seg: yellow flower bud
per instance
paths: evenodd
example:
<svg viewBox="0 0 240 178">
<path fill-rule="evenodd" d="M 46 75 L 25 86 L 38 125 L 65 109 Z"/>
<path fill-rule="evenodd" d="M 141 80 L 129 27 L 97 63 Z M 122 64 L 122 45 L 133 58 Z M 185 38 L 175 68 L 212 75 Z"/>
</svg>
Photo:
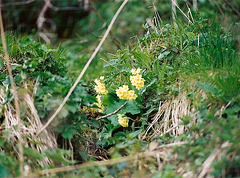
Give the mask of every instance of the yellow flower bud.
<svg viewBox="0 0 240 178">
<path fill-rule="evenodd" d="M 133 86 L 134 86 L 139 90 L 144 87 L 144 81 L 145 81 L 142 77 L 142 75 L 138 74 L 137 74 L 133 76 L 130 76 L 130 80 Z"/>
<path fill-rule="evenodd" d="M 129 90 L 128 86 L 127 85 L 123 85 L 123 86 L 118 88 L 117 90 L 116 88 L 116 93 L 119 98 L 122 99 L 128 100 L 131 101 L 137 98 L 137 96 L 134 92 L 133 90 Z"/>
<path fill-rule="evenodd" d="M 101 76 L 99 81 L 98 79 L 95 79 L 94 82 L 96 83 L 95 88 L 96 92 L 99 94 L 103 94 L 103 95 L 108 93 L 108 89 L 107 91 L 105 87 L 105 84 L 100 81 L 101 80 L 104 80 L 104 77 L 102 76 Z"/>
<path fill-rule="evenodd" d="M 125 118 L 123 114 L 118 114 L 118 120 L 119 124 L 123 127 L 128 127 L 128 119 L 129 121 L 128 117 L 125 116 Z"/>
</svg>

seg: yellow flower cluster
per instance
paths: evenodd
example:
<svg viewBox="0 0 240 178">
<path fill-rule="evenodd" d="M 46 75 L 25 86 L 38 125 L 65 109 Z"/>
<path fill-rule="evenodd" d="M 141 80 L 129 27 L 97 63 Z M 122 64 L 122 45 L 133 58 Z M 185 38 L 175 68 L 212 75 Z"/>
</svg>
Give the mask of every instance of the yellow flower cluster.
<svg viewBox="0 0 240 178">
<path fill-rule="evenodd" d="M 137 96 L 134 92 L 134 90 L 129 90 L 128 86 L 127 85 L 123 85 L 123 86 L 118 88 L 116 91 L 117 96 L 121 99 L 123 99 L 131 101 L 137 98 Z"/>
<path fill-rule="evenodd" d="M 144 82 L 145 80 L 143 79 L 141 73 L 140 75 L 141 70 L 139 67 L 137 70 L 133 69 L 132 68 L 131 73 L 134 75 L 130 76 L 130 80 L 133 86 L 134 86 L 139 90 L 144 87 Z"/>
<path fill-rule="evenodd" d="M 104 77 L 102 76 L 101 76 L 99 81 L 99 79 L 95 79 L 95 84 L 96 82 L 95 89 L 98 94 L 103 94 L 103 95 L 108 93 L 108 90 L 106 90 L 105 85 L 102 81 L 104 80 Z"/>
<path fill-rule="evenodd" d="M 102 96 L 98 95 L 96 96 L 97 100 L 97 103 L 93 103 L 97 106 L 98 106 L 98 112 L 103 113 L 105 108 L 104 107 L 102 104 L 101 97 Z"/>
<path fill-rule="evenodd" d="M 131 72 L 134 76 L 135 75 L 140 74 L 140 73 L 142 69 L 138 68 L 139 69 L 132 69 Z"/>
<path fill-rule="evenodd" d="M 120 125 L 124 127 L 128 127 L 128 117 L 125 116 L 125 118 L 123 114 L 118 114 L 118 121 Z"/>
</svg>

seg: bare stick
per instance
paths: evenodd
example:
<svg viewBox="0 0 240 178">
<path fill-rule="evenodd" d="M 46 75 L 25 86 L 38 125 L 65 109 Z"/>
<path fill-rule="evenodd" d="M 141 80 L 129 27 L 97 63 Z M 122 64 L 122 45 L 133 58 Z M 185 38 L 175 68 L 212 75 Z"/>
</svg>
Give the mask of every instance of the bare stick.
<svg viewBox="0 0 240 178">
<path fill-rule="evenodd" d="M 172 0 L 172 15 L 174 27 L 176 30 L 178 27 L 176 21 L 176 15 L 177 17 L 176 10 L 176 3 L 177 5 L 176 0 Z"/>
<path fill-rule="evenodd" d="M 227 5 L 228 6 L 229 6 L 234 13 L 240 17 L 240 12 L 231 5 L 228 1 L 229 0 L 224 0 L 224 1 Z"/>
<path fill-rule="evenodd" d="M 111 116 L 115 114 L 121 110 L 127 103 L 127 101 L 116 110 L 115 111 L 104 116 L 102 116 L 96 119 L 98 120 L 106 118 Z"/>
<path fill-rule="evenodd" d="M 92 61 L 100 49 L 103 43 L 107 37 L 116 19 L 121 11 L 128 1 L 129 0 L 124 0 L 124 1 L 117 11 L 113 17 L 111 22 L 109 26 L 104 35 L 99 44 L 95 50 L 86 64 L 75 82 L 66 96 L 63 101 L 55 112 L 50 118 L 46 124 L 38 131 L 37 135 L 39 135 L 53 120 L 58 114 L 61 110 L 78 84 Z"/>
<path fill-rule="evenodd" d="M 197 0 L 193 0 L 193 10 L 196 12 L 198 9 L 198 4 Z"/>
<path fill-rule="evenodd" d="M 165 132 L 160 135 L 161 136 L 162 136 L 170 132 L 174 129 L 180 125 L 176 125 L 174 126 Z"/>
<path fill-rule="evenodd" d="M 43 27 L 45 20 L 46 22 L 45 13 L 46 13 L 49 6 L 50 6 L 50 1 L 52 0 L 44 0 L 45 3 L 39 15 L 37 20 L 38 34 L 47 44 L 50 44 L 51 42 L 50 40 L 45 33 L 41 32 L 42 30 L 43 32 Z"/>
<path fill-rule="evenodd" d="M 44 1 L 45 3 L 41 11 L 37 20 L 38 31 L 41 31 L 43 26 L 43 22 L 44 23 L 46 19 L 44 17 L 47 10 L 49 6 L 51 0 L 46 0 Z"/>
<path fill-rule="evenodd" d="M 18 101 L 18 95 L 17 90 L 15 85 L 13 76 L 10 64 L 10 61 L 7 49 L 6 41 L 5 36 L 3 24 L 2 15 L 1 6 L 0 9 L 0 20 L 1 32 L 1 36 L 3 48 L 4 54 L 4 58 L 7 65 L 7 69 L 8 71 L 11 84 L 12 89 L 13 91 L 15 107 L 17 120 L 18 120 L 18 129 L 19 133 L 22 133 L 20 131 L 21 127 L 20 122 L 20 109 Z M 19 152 L 20 170 L 20 175 L 22 175 L 23 171 L 23 160 L 24 162 L 23 156 L 23 152 L 22 139 L 21 134 L 19 134 L 19 139 L 18 143 L 19 147 Z M 0 4 L 3 2 L 0 0 Z"/>
<path fill-rule="evenodd" d="M 35 1 L 36 0 L 28 0 L 28 1 L 14 2 L 7 3 L 5 4 L 1 4 L 0 7 L 6 7 L 11 6 L 24 5 L 29 4 Z"/>
</svg>

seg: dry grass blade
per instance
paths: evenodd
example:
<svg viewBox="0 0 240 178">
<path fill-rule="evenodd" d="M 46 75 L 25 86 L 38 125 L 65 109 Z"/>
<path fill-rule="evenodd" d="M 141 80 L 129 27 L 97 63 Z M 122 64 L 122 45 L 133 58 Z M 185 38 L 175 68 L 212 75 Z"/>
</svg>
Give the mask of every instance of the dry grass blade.
<svg viewBox="0 0 240 178">
<path fill-rule="evenodd" d="M 189 18 L 181 9 L 177 4 L 175 1 L 176 0 L 172 0 L 172 2 L 179 10 L 186 18 L 190 24 L 193 24 L 191 20 Z"/>
<path fill-rule="evenodd" d="M 109 26 L 104 35 L 99 44 L 93 53 L 88 61 L 84 67 L 82 71 L 75 82 L 66 96 L 63 101 L 52 116 L 50 118 L 46 124 L 38 131 L 37 135 L 39 135 L 53 120 L 58 114 L 61 110 L 65 104 L 76 87 L 80 81 L 84 74 L 88 68 L 90 64 L 100 49 L 103 43 L 107 37 L 116 19 L 125 5 L 127 4 L 128 0 L 124 0 L 124 1 L 117 11 L 113 17 Z"/>
<path fill-rule="evenodd" d="M 28 110 L 27 109 L 25 116 L 21 119 L 25 121 L 20 123 L 21 130 L 15 130 L 14 128 L 18 123 L 18 121 L 15 115 L 16 110 L 15 109 L 10 103 L 3 105 L 3 114 L 5 118 L 5 122 L 1 125 L 4 126 L 5 131 L 6 130 L 11 131 L 11 133 L 9 137 L 8 136 L 8 140 L 14 148 L 14 146 L 18 142 L 18 138 L 22 136 L 26 137 L 25 142 L 25 147 L 29 147 L 35 149 L 40 153 L 47 149 L 56 148 L 57 148 L 57 144 L 55 136 L 48 131 L 46 129 L 41 135 L 41 137 L 35 137 L 35 135 L 38 130 L 42 125 L 40 118 L 34 105 L 34 101 L 32 96 L 27 92 L 21 95 L 22 101 L 21 103 L 27 106 Z M 44 160 L 37 162 L 43 167 L 51 163 L 50 159 L 46 158 L 42 159 Z M 3 89 L 0 88 L 0 102 L 3 102 L 6 94 Z M 18 152 L 16 148 L 16 154 L 20 155 L 19 154 L 19 150 Z M 39 144 L 33 144 L 37 142 Z"/>
<path fill-rule="evenodd" d="M 191 114 L 194 109 L 191 105 L 191 104 L 190 100 L 186 98 L 186 93 L 181 93 L 183 94 L 180 94 L 175 98 L 170 99 L 161 105 L 157 113 L 154 117 L 152 122 L 147 128 L 143 137 L 143 139 L 145 139 L 147 134 L 150 130 L 151 128 L 155 131 L 154 132 L 151 137 L 162 136 L 167 133 L 169 133 L 173 135 L 180 135 L 184 133 L 185 129 L 184 125 L 179 125 L 181 120 L 183 116 L 187 116 L 191 115 Z M 192 122 L 195 122 L 195 119 L 196 115 L 192 115 L 193 119 Z"/>
<path fill-rule="evenodd" d="M 167 102 L 165 102 L 162 106 L 160 101 L 158 112 L 157 113 L 152 120 L 153 120 L 151 124 L 148 126 L 142 139 L 145 139 L 147 134 L 149 131 L 154 125 L 154 124 L 158 123 L 157 122 L 160 118 L 163 113 L 165 106 Z"/>
</svg>

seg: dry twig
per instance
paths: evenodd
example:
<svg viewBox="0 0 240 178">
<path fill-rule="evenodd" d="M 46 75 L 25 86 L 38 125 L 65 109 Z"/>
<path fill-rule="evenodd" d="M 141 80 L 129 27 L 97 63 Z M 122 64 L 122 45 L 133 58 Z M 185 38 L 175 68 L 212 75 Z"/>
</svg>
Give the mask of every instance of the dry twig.
<svg viewBox="0 0 240 178">
<path fill-rule="evenodd" d="M 1 2 L 0 7 L 18 6 L 19 5 L 26 5 L 31 3 L 37 0 L 27 0 L 27 1 L 13 2 L 11 2 L 3 4 Z"/>
<path fill-rule="evenodd" d="M 231 5 L 228 1 L 229 0 L 224 0 L 224 2 L 228 5 L 226 6 L 230 7 L 233 12 L 240 17 L 240 12 Z"/>
<path fill-rule="evenodd" d="M 127 101 L 116 110 L 115 111 L 104 116 L 102 116 L 96 119 L 99 120 L 100 120 L 111 116 L 119 112 L 127 103 Z"/>
<path fill-rule="evenodd" d="M 43 25 L 46 20 L 45 16 L 45 12 L 46 14 L 48 7 L 49 9 L 50 1 L 52 0 L 44 0 L 45 2 L 45 3 L 38 17 L 37 22 L 38 32 L 40 33 L 38 33 L 41 38 L 48 44 L 52 43 L 51 42 L 47 36 L 47 35 L 42 32 L 43 28 Z"/>
<path fill-rule="evenodd" d="M 194 24 L 192 22 L 189 18 L 181 9 L 177 4 L 175 1 L 176 0 L 172 0 L 173 5 L 175 5 L 179 10 L 186 18 L 190 23 L 190 24 Z"/>
</svg>

